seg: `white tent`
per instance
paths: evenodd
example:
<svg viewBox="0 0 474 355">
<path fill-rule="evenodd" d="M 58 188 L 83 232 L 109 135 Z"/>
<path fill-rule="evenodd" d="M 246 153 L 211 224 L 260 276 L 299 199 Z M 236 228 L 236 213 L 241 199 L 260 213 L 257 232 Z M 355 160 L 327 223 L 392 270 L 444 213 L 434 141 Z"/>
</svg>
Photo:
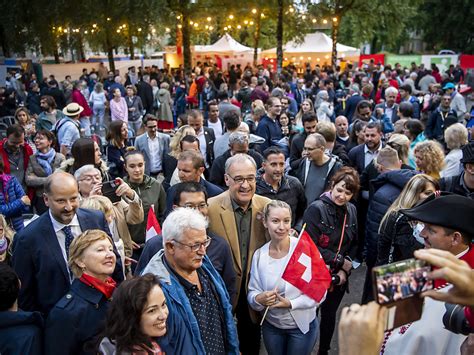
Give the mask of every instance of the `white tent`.
<svg viewBox="0 0 474 355">
<path fill-rule="evenodd" d="M 217 53 L 222 54 L 226 53 L 228 54 L 248 52 L 252 52 L 253 48 L 245 46 L 241 44 L 234 39 L 228 34 L 226 32 L 218 41 L 211 45 L 198 45 L 194 46 L 194 52 L 203 53 Z"/>
<path fill-rule="evenodd" d="M 315 60 L 319 62 L 322 60 L 328 62 L 332 52 L 332 41 L 330 37 L 321 32 L 316 32 L 305 36 L 302 43 L 298 43 L 294 41 L 290 41 L 283 46 L 283 53 L 286 58 L 285 60 L 292 61 L 294 62 L 299 60 L 304 62 L 309 61 L 311 62 Z M 361 52 L 356 48 L 337 43 L 336 46 L 339 57 L 350 59 L 357 59 Z M 261 52 L 261 58 L 276 58 L 276 48 L 272 48 Z"/>
</svg>

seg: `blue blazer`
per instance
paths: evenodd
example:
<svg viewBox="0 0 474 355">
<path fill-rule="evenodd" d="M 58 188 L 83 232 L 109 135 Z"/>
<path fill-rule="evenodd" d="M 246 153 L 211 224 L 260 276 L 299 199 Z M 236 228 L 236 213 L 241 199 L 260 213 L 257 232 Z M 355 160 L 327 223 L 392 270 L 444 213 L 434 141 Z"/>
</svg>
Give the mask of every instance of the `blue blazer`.
<svg viewBox="0 0 474 355">
<path fill-rule="evenodd" d="M 86 351 L 87 343 L 93 339 L 102 330 L 106 317 L 106 313 L 110 302 L 106 298 L 101 292 L 77 279 L 75 279 L 72 284 L 69 292 L 61 298 L 51 310 L 45 324 L 45 355 L 66 354 L 91 354 L 94 352 Z"/>
<path fill-rule="evenodd" d="M 39 311 L 47 315 L 57 301 L 67 293 L 71 287 L 70 276 L 48 212 L 46 212 L 15 235 L 13 247 L 12 265 L 21 281 L 21 288 L 19 296 L 19 308 L 28 311 Z M 110 235 L 108 225 L 102 212 L 78 208 L 76 212 L 81 230 L 100 229 Z M 112 277 L 119 284 L 123 279 L 123 269 L 120 257 L 114 247 L 117 258 L 116 268 Z"/>
<path fill-rule="evenodd" d="M 365 155 L 364 150 L 365 144 L 360 144 L 351 149 L 348 154 L 350 160 L 352 165 L 358 172 L 360 174 L 364 171 L 365 167 Z"/>
</svg>

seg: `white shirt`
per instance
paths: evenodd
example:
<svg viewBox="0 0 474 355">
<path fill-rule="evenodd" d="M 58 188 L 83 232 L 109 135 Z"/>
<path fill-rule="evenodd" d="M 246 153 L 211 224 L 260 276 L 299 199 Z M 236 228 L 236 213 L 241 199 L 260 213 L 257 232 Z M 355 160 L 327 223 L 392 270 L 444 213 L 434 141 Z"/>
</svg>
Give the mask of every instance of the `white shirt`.
<svg viewBox="0 0 474 355">
<path fill-rule="evenodd" d="M 378 154 L 379 152 L 382 148 L 382 144 L 380 141 L 379 146 L 374 152 L 373 152 L 368 149 L 367 145 L 364 145 L 364 167 L 367 167 Z"/>
<path fill-rule="evenodd" d="M 65 244 L 65 239 L 66 237 L 64 232 L 62 229 L 66 226 L 70 226 L 72 234 L 73 234 L 74 238 L 78 237 L 82 232 L 77 216 L 75 214 L 71 222 L 67 225 L 61 223 L 56 220 L 51 213 L 51 209 L 49 211 L 50 218 L 60 246 L 64 260 L 67 267 L 67 258 Z"/>
<path fill-rule="evenodd" d="M 159 153 L 159 141 L 158 137 L 152 138 L 146 132 L 147 138 L 148 146 L 150 153 L 150 172 L 158 172 L 162 170 L 162 161 L 161 157 Z"/>
<path fill-rule="evenodd" d="M 206 141 L 205 137 L 204 130 L 202 127 L 201 129 L 197 135 L 198 140 L 199 138 L 200 146 L 200 150 L 204 159 L 206 168 L 209 168 L 209 166 L 206 159 L 207 149 Z"/>
<path fill-rule="evenodd" d="M 208 121 L 208 127 L 213 129 L 215 134 L 216 139 L 222 135 L 223 133 L 222 125 L 220 119 L 218 119 L 217 122 L 214 123 L 209 120 Z"/>
</svg>

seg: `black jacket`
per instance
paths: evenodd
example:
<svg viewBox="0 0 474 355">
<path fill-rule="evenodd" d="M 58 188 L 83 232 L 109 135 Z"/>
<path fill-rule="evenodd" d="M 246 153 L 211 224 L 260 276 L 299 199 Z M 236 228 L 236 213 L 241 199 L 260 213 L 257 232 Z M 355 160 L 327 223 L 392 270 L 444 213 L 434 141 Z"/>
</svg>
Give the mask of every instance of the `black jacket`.
<svg viewBox="0 0 474 355">
<path fill-rule="evenodd" d="M 273 200 L 279 200 L 284 201 L 290 205 L 292 212 L 292 226 L 294 227 L 303 216 L 306 206 L 306 200 L 304 188 L 299 180 L 292 176 L 283 175 L 278 192 L 276 191 L 264 180 L 262 176 L 264 172 L 263 168 L 258 170 L 256 184 L 256 194 L 267 197 Z"/>
<path fill-rule="evenodd" d="M 205 138 L 206 144 L 206 155 L 205 160 L 209 166 L 212 166 L 212 164 L 214 160 L 214 143 L 216 139 L 215 134 L 213 129 L 208 127 L 201 127 L 204 131 Z"/>
<path fill-rule="evenodd" d="M 370 201 L 367 215 L 366 230 L 366 235 L 364 249 L 365 258 L 370 265 L 374 265 L 377 258 L 377 242 L 379 238 L 378 231 L 380 223 L 387 210 L 400 194 L 403 188 L 406 184 L 417 172 L 410 170 L 402 169 L 382 173 L 375 179 L 371 181 L 374 193 L 373 197 Z"/>
<path fill-rule="evenodd" d="M 302 157 L 302 153 L 304 145 L 304 143 L 308 135 L 304 132 L 298 134 L 294 136 L 291 142 L 289 160 L 290 158 L 290 166 L 292 170 L 297 170 L 300 164 L 303 159 Z"/>
<path fill-rule="evenodd" d="M 467 186 L 464 181 L 464 176 L 465 172 L 463 172 L 459 175 L 440 179 L 439 183 L 440 185 L 440 190 L 449 192 L 467 197 L 474 199 L 474 190 L 470 190 Z"/>
<path fill-rule="evenodd" d="M 377 246 L 378 250 L 376 265 L 385 265 L 385 264 L 412 258 L 415 250 L 424 248 L 424 245 L 418 242 L 414 237 L 412 228 L 408 222 L 408 218 L 404 215 L 398 212 L 391 213 L 381 227 L 381 231 L 379 235 Z"/>
<path fill-rule="evenodd" d="M 312 203 L 306 210 L 303 217 L 303 223 L 306 223 L 306 230 L 318 248 L 326 264 L 333 268 L 333 264 L 338 248 L 340 241 L 345 213 L 347 213 L 343 242 L 339 253 L 344 256 L 349 256 L 352 260 L 355 256 L 357 247 L 357 211 L 355 206 L 349 202 L 345 207 L 337 206 L 331 199 L 327 193 Z"/>
<path fill-rule="evenodd" d="M 140 97 L 142 101 L 143 107 L 146 111 L 147 114 L 152 113 L 154 97 L 153 96 L 153 90 L 150 84 L 142 80 L 141 80 L 136 84 L 137 90 L 137 96 L 139 96 Z"/>
</svg>

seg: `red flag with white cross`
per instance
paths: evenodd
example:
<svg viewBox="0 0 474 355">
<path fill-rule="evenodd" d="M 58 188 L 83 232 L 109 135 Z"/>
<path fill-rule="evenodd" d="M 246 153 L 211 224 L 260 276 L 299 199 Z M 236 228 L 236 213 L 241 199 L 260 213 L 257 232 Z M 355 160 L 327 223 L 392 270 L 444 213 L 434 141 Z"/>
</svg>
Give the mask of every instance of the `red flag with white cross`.
<svg viewBox="0 0 474 355">
<path fill-rule="evenodd" d="M 146 231 L 146 237 L 145 241 L 147 241 L 152 238 L 159 234 L 161 234 L 161 227 L 156 217 L 154 209 L 154 205 L 151 205 L 148 213 Z"/>
<path fill-rule="evenodd" d="M 303 231 L 284 271 L 282 275 L 283 279 L 291 284 L 309 297 L 319 302 L 323 299 L 331 283 L 331 276 L 327 267 L 318 249 L 307 232 Z"/>
</svg>

